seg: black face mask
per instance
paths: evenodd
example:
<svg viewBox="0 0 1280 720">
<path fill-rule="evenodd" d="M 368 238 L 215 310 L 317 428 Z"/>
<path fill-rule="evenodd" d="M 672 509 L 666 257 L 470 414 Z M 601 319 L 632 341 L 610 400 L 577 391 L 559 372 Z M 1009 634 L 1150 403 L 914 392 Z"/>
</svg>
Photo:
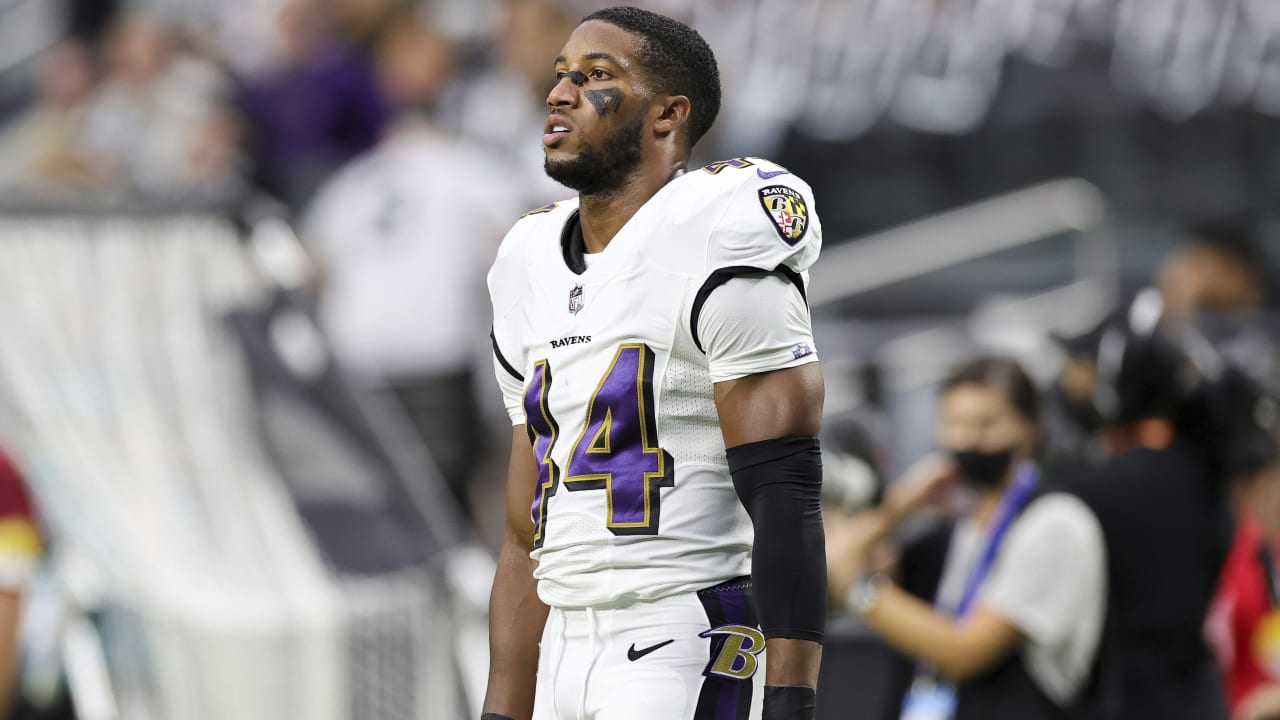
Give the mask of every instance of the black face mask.
<svg viewBox="0 0 1280 720">
<path fill-rule="evenodd" d="M 977 489 L 987 489 L 997 487 L 1004 481 L 1013 460 L 1014 450 L 1010 448 L 1002 451 L 994 452 L 985 452 L 974 449 L 957 450 L 952 452 L 961 479 Z"/>
</svg>

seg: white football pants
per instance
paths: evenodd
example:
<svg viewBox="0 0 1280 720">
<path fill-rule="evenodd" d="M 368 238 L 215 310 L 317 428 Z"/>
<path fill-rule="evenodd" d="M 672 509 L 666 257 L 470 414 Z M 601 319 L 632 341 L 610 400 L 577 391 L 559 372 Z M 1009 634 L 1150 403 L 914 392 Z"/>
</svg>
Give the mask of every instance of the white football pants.
<svg viewBox="0 0 1280 720">
<path fill-rule="evenodd" d="M 739 578 L 702 591 L 614 608 L 567 610 L 552 608 L 542 635 L 533 720 L 753 720 L 760 717 L 764 677 L 764 641 L 751 606 L 749 578 Z"/>
</svg>

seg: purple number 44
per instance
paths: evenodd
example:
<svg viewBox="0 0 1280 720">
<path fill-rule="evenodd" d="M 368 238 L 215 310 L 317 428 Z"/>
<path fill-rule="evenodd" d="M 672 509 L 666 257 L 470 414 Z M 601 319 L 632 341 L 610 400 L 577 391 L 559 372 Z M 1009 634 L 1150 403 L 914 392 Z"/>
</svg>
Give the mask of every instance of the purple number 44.
<svg viewBox="0 0 1280 720">
<path fill-rule="evenodd" d="M 546 521 L 546 504 L 561 482 L 568 491 L 604 490 L 607 507 L 606 526 L 616 535 L 657 534 L 660 515 L 660 489 L 674 485 L 673 458 L 658 443 L 652 383 L 654 353 L 645 344 L 622 344 L 590 400 L 585 421 L 571 451 L 561 480 L 559 467 L 549 458 L 559 428 L 547 410 L 546 395 L 550 386 L 550 370 L 545 361 L 535 364 L 535 373 L 524 397 L 530 438 L 539 466 L 539 488 L 532 506 L 536 547 L 542 543 Z"/>
</svg>

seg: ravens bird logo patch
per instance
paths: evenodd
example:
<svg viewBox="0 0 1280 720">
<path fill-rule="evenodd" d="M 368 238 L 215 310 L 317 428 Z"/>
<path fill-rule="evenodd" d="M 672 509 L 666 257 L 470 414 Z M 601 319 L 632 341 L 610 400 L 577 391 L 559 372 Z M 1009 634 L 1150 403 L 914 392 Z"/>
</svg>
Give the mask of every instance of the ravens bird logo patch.
<svg viewBox="0 0 1280 720">
<path fill-rule="evenodd" d="M 775 185 L 762 188 L 758 191 L 762 207 L 772 221 L 782 240 L 788 244 L 793 246 L 803 239 L 808 229 L 808 209 L 804 199 L 800 193 L 785 185 Z"/>
</svg>

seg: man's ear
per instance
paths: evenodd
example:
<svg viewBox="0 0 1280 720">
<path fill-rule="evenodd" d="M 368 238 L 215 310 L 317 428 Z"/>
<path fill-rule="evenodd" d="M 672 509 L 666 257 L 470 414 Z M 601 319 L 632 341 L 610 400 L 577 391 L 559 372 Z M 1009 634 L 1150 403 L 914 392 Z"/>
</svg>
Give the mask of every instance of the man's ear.
<svg viewBox="0 0 1280 720">
<path fill-rule="evenodd" d="M 654 124 L 654 130 L 660 136 L 664 136 L 674 132 L 678 132 L 682 127 L 686 126 L 690 117 L 691 103 L 687 96 L 679 95 L 665 97 L 660 106 L 660 112 Z"/>
</svg>

